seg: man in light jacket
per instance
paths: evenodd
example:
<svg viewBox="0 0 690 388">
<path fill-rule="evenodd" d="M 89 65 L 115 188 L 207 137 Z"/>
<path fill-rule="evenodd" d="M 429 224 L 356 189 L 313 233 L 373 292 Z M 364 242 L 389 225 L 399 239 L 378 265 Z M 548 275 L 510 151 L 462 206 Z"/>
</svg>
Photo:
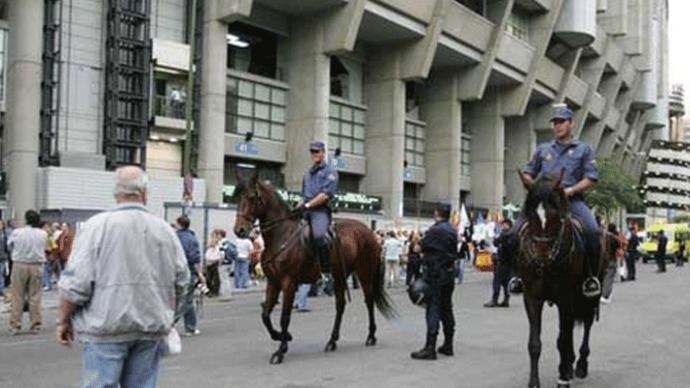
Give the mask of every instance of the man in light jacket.
<svg viewBox="0 0 690 388">
<path fill-rule="evenodd" d="M 174 232 L 164 220 L 149 213 L 145 207 L 147 200 L 147 177 L 139 167 L 128 166 L 119 168 L 115 173 L 116 181 L 114 192 L 117 204 L 114 208 L 91 218 L 84 225 L 75 241 L 72 254 L 58 284 L 61 300 L 58 314 L 56 334 L 59 344 L 70 346 L 76 334 L 84 344 L 81 387 L 99 387 L 112 386 L 144 388 L 156 386 L 158 378 L 161 340 L 171 331 L 177 296 L 189 281 L 189 271 L 182 247 Z"/>
</svg>

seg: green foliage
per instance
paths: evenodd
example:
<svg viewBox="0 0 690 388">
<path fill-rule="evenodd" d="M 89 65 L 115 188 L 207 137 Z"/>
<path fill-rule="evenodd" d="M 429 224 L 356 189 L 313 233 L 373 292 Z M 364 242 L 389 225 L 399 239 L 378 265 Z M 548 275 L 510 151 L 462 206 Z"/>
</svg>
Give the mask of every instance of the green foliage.
<svg viewBox="0 0 690 388">
<path fill-rule="evenodd" d="M 675 223 L 690 223 L 690 215 L 686 214 L 682 214 L 684 215 L 679 215 L 673 218 L 672 222 Z"/>
<path fill-rule="evenodd" d="M 599 179 L 592 189 L 588 192 L 585 198 L 588 205 L 594 208 L 608 217 L 618 208 L 625 208 L 628 212 L 635 213 L 644 212 L 644 206 L 642 200 L 638 194 L 636 187 L 637 182 L 631 177 L 625 174 L 621 167 L 616 163 L 606 159 L 598 161 Z"/>
</svg>

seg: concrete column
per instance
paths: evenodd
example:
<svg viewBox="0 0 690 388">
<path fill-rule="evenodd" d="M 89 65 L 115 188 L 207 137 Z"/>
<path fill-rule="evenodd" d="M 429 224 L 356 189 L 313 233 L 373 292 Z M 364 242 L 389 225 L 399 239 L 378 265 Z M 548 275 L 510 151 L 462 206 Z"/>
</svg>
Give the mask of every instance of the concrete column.
<svg viewBox="0 0 690 388">
<path fill-rule="evenodd" d="M 291 37 L 289 43 L 287 63 L 287 75 L 290 88 L 288 94 L 288 102 L 286 122 L 287 138 L 287 163 L 284 171 L 287 188 L 293 190 L 301 190 L 301 184 L 304 173 L 311 163 L 308 148 L 309 143 L 314 140 L 328 141 L 329 108 L 330 90 L 330 57 L 323 53 L 323 24 L 320 19 L 310 18 L 293 20 Z"/>
<path fill-rule="evenodd" d="M 505 120 L 505 158 L 504 165 L 505 195 L 508 201 L 517 204 L 523 204 L 525 196 L 525 190 L 519 178 L 518 173 L 530 159 L 535 148 L 536 136 L 535 136 L 532 112 L 528 112 L 525 116 L 510 118 Z"/>
<path fill-rule="evenodd" d="M 442 200 L 451 201 L 454 209 L 460 208 L 460 175 L 462 131 L 461 117 L 462 111 L 458 90 L 455 86 L 457 77 L 451 73 L 432 75 L 429 81 L 420 107 L 422 118 L 426 123 L 425 155 L 426 179 L 422 194 L 423 200 L 434 201 Z"/>
<path fill-rule="evenodd" d="M 494 210 L 503 205 L 504 182 L 504 150 L 505 138 L 504 119 L 501 114 L 502 110 L 499 95 L 487 92 L 482 101 L 472 104 L 467 119 L 467 124 L 472 134 L 471 178 L 472 182 L 471 202 L 476 206 L 485 207 Z"/>
<path fill-rule="evenodd" d="M 42 56 L 42 37 L 44 2 L 40 0 L 8 1 L 9 38 L 8 49 L 7 96 L 5 154 L 5 165 L 8 171 L 8 195 L 9 205 L 17 219 L 23 219 L 24 212 L 36 206 L 37 176 L 39 144 Z"/>
<path fill-rule="evenodd" d="M 202 51 L 204 58 L 202 62 L 201 105 L 200 118 L 198 174 L 206 180 L 206 201 L 216 203 L 222 202 L 224 159 L 225 123 L 227 79 L 226 74 L 226 44 L 227 25 L 219 20 L 215 1 L 208 1 L 206 4 L 203 31 L 204 35 Z"/>
<path fill-rule="evenodd" d="M 377 51 L 371 57 L 368 66 L 367 82 L 366 86 L 367 104 L 369 108 L 366 133 L 366 142 L 367 172 L 364 180 L 365 192 L 382 197 L 385 216 L 396 220 L 402 217 L 405 108 L 405 82 L 398 77 L 400 63 L 398 55 L 383 51 Z"/>
</svg>

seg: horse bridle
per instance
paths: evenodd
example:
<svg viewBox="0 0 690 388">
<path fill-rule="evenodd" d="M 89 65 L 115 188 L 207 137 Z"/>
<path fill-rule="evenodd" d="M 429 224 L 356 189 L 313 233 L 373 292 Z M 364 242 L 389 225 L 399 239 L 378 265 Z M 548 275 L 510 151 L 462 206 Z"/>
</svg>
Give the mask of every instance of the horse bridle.
<svg viewBox="0 0 690 388">
<path fill-rule="evenodd" d="M 264 233 L 275 228 L 281 223 L 287 220 L 295 218 L 295 215 L 293 214 L 264 222 L 262 222 L 257 225 L 255 225 L 258 217 L 249 217 L 243 212 L 238 211 L 237 216 L 245 221 L 252 226 L 252 230 L 258 229 Z M 256 204 L 263 206 L 264 202 L 256 189 L 250 199 Z"/>
<path fill-rule="evenodd" d="M 561 225 L 558 234 L 554 237 L 527 236 L 526 233 L 529 221 L 525 223 L 520 232 L 520 238 L 523 242 L 527 238 L 534 242 L 543 243 L 553 243 L 547 261 L 537 260 L 527 260 L 527 264 L 543 271 L 546 266 L 546 264 L 555 263 L 557 259 L 562 253 L 562 249 L 564 244 L 564 240 L 566 229 L 566 224 L 569 218 L 569 213 L 567 213 L 560 218 Z M 528 253 L 530 257 L 534 257 L 531 251 L 529 244 L 525 244 Z M 573 253 L 575 244 L 571 242 L 571 249 L 570 253 Z"/>
</svg>

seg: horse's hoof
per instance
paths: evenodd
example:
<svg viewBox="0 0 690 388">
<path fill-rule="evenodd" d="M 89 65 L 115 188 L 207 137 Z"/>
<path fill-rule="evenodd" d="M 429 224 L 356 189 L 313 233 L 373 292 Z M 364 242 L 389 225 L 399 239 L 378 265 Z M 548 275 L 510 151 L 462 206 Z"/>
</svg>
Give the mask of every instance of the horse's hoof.
<svg viewBox="0 0 690 388">
<path fill-rule="evenodd" d="M 588 367 L 587 363 L 578 362 L 576 367 L 575 376 L 580 379 L 583 379 L 587 377 L 588 373 Z"/>
<path fill-rule="evenodd" d="M 282 336 L 281 338 L 283 342 L 289 342 L 293 340 L 293 339 L 292 335 L 288 332 L 285 332 Z"/>
<path fill-rule="evenodd" d="M 538 381 L 530 381 L 529 385 L 528 383 L 528 388 L 540 388 L 540 382 Z"/>
<path fill-rule="evenodd" d="M 375 336 L 370 336 L 366 339 L 365 346 L 374 346 L 377 344 L 377 340 Z"/>
<path fill-rule="evenodd" d="M 557 382 L 557 388 L 570 388 L 570 382 L 568 381 L 559 379 Z"/>
<path fill-rule="evenodd" d="M 281 364 L 283 361 L 284 357 L 284 353 L 280 352 L 282 351 L 276 351 L 272 356 L 270 360 L 270 364 L 274 365 Z"/>
<path fill-rule="evenodd" d="M 270 332 L 270 336 L 273 341 L 278 341 L 278 342 L 282 341 L 282 336 L 279 332 L 275 331 L 271 331 L 273 332 Z"/>
<path fill-rule="evenodd" d="M 331 340 L 332 341 L 329 341 L 325 347 L 324 351 L 327 352 L 332 352 L 336 350 L 337 349 L 337 345 L 336 342 Z"/>
</svg>

